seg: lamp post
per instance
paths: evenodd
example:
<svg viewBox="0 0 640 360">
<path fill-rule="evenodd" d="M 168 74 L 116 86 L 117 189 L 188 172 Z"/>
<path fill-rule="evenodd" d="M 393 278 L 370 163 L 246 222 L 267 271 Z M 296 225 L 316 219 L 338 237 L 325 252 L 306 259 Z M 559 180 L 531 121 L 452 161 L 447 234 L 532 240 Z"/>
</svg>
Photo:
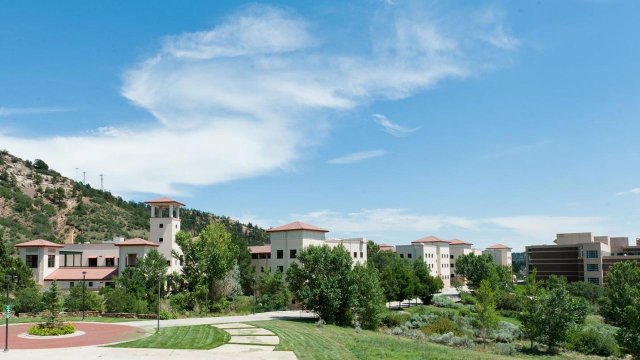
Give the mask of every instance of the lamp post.
<svg viewBox="0 0 640 360">
<path fill-rule="evenodd" d="M 252 313 L 255 314 L 255 309 L 257 300 L 256 295 L 256 281 L 254 277 L 253 282 L 253 293 L 254 297 L 253 302 Z"/>
<path fill-rule="evenodd" d="M 5 311 L 7 312 L 5 315 L 5 345 L 4 352 L 8 352 L 8 343 L 9 333 L 8 329 L 9 323 L 9 314 L 10 308 L 9 297 L 10 283 L 12 279 L 12 275 L 5 275 L 6 289 L 6 307 Z"/>
<path fill-rule="evenodd" d="M 85 301 L 86 283 L 85 284 L 86 276 L 86 271 L 84 271 L 82 272 L 83 276 L 83 280 L 82 295 L 82 319 L 84 322 L 85 318 Z"/>
<path fill-rule="evenodd" d="M 161 290 L 161 286 L 162 276 L 160 275 L 158 279 L 158 289 L 157 308 L 157 333 L 159 333 L 160 327 L 160 306 Z"/>
</svg>

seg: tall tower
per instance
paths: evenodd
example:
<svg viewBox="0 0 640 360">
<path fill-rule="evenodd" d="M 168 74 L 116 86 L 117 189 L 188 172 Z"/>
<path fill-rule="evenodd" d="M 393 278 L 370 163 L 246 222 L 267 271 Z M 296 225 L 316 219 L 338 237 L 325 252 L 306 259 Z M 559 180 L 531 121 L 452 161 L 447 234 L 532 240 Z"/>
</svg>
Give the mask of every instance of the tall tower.
<svg viewBox="0 0 640 360">
<path fill-rule="evenodd" d="M 164 197 L 157 199 L 151 200 L 144 202 L 151 206 L 150 231 L 150 241 L 159 244 L 158 251 L 166 257 L 169 267 L 167 272 L 179 271 L 182 265 L 172 255 L 172 250 L 181 254 L 182 252 L 176 241 L 176 235 L 180 228 L 180 208 L 185 205 L 177 201 Z"/>
</svg>

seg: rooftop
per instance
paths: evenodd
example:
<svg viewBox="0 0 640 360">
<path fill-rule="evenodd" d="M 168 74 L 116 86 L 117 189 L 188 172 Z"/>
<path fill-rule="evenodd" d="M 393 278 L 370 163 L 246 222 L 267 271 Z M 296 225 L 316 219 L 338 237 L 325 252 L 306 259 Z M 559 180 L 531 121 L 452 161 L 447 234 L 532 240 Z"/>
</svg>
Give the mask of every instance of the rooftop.
<svg viewBox="0 0 640 360">
<path fill-rule="evenodd" d="M 269 245 L 263 245 L 259 246 L 250 246 L 248 247 L 249 251 L 251 254 L 266 253 L 270 253 L 271 251 L 271 246 Z"/>
<path fill-rule="evenodd" d="M 493 245 L 488 247 L 485 249 L 502 250 L 511 250 L 512 248 L 502 244 L 495 244 Z"/>
<path fill-rule="evenodd" d="M 474 244 L 458 239 L 452 239 L 449 244 L 452 245 L 472 245 Z"/>
<path fill-rule="evenodd" d="M 307 224 L 299 221 L 296 221 L 291 223 L 280 226 L 266 230 L 268 232 L 280 232 L 289 231 L 302 230 L 320 232 L 328 232 L 330 231 L 316 226 Z"/>
<path fill-rule="evenodd" d="M 435 236 L 429 235 L 431 236 L 424 237 L 417 240 L 411 242 L 412 244 L 421 243 L 448 243 L 450 242 L 439 238 Z"/>
<path fill-rule="evenodd" d="M 146 240 L 139 238 L 132 238 L 134 239 L 129 239 L 125 241 L 119 243 L 115 243 L 112 245 L 119 246 L 148 246 L 159 247 L 159 244 Z"/>
<path fill-rule="evenodd" d="M 35 239 L 37 240 L 33 240 L 17 244 L 15 247 L 55 247 L 60 248 L 64 247 L 64 245 L 41 239 Z"/>
<path fill-rule="evenodd" d="M 162 204 L 167 205 L 175 205 L 184 206 L 186 205 L 182 203 L 167 197 L 163 197 L 155 199 L 145 201 L 145 204 L 154 205 L 158 205 Z"/>
<path fill-rule="evenodd" d="M 86 272 L 85 279 L 89 281 L 102 281 L 109 280 L 117 274 L 118 269 L 115 267 L 104 267 L 100 268 L 96 267 L 75 267 L 71 268 L 59 268 L 47 276 L 44 280 L 61 280 L 66 281 L 83 280 L 83 272 Z"/>
</svg>

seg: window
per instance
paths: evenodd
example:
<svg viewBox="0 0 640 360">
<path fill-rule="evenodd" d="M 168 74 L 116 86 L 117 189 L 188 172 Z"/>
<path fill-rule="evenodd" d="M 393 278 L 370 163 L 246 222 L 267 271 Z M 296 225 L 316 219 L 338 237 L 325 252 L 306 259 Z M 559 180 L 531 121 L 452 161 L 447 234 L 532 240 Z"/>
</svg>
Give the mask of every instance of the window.
<svg viewBox="0 0 640 360">
<path fill-rule="evenodd" d="M 257 259 L 259 258 L 259 254 L 255 253 L 254 253 L 252 254 L 251 255 L 252 259 Z"/>
<path fill-rule="evenodd" d="M 587 264 L 586 267 L 587 271 L 599 271 L 599 264 Z"/>
<path fill-rule="evenodd" d="M 451 265 L 451 268 L 455 268 L 455 264 L 453 262 Z"/>
<path fill-rule="evenodd" d="M 596 285 L 600 285 L 600 279 L 598 278 L 587 278 L 588 282 Z"/>
<path fill-rule="evenodd" d="M 55 255 L 48 255 L 48 267 L 55 267 Z"/>
<path fill-rule="evenodd" d="M 88 283 L 88 287 L 93 287 L 94 286 L 92 281 L 89 281 Z"/>
<path fill-rule="evenodd" d="M 410 254 L 407 254 L 407 258 L 411 259 L 412 258 L 412 254 L 408 253 Z"/>
<path fill-rule="evenodd" d="M 74 282 L 70 282 L 69 285 L 71 287 L 75 286 L 74 285 Z"/>
<path fill-rule="evenodd" d="M 280 272 L 283 272 L 284 270 L 283 266 L 277 266 L 277 270 Z"/>
<path fill-rule="evenodd" d="M 360 252 L 360 258 L 361 258 L 365 257 L 363 256 L 363 252 Z"/>
<path fill-rule="evenodd" d="M 297 250 L 295 249 L 291 249 L 290 252 L 290 257 L 291 259 L 295 259 L 297 254 Z"/>
<path fill-rule="evenodd" d="M 277 250 L 277 259 L 283 259 L 283 250 Z"/>
<path fill-rule="evenodd" d="M 587 258 L 598 258 L 598 251 L 596 250 L 587 250 Z"/>
<path fill-rule="evenodd" d="M 400 258 L 404 258 L 404 254 L 400 254 Z"/>
<path fill-rule="evenodd" d="M 112 256 L 112 258 L 105 258 L 105 266 L 110 267 L 116 266 L 115 265 L 115 260 Z"/>
<path fill-rule="evenodd" d="M 171 266 L 171 264 L 170 260 L 167 260 L 167 266 Z"/>
<path fill-rule="evenodd" d="M 88 266 L 91 267 L 97 267 L 97 258 L 95 257 L 91 258 L 89 258 L 88 261 Z"/>
<path fill-rule="evenodd" d="M 450 259 L 454 259 L 454 255 L 450 255 Z"/>
<path fill-rule="evenodd" d="M 261 265 L 260 270 L 261 273 L 264 272 L 264 267 L 262 266 Z"/>
<path fill-rule="evenodd" d="M 357 252 L 353 252 L 353 258 L 357 258 Z"/>
<path fill-rule="evenodd" d="M 163 237 L 159 238 L 159 242 L 162 243 L 163 242 L 163 238 L 161 238 Z"/>
<path fill-rule="evenodd" d="M 37 268 L 38 266 L 38 255 L 26 255 L 26 265 L 31 268 Z"/>
<path fill-rule="evenodd" d="M 161 223 L 160 225 L 159 223 L 159 228 L 163 228 L 164 226 L 165 225 Z"/>
</svg>

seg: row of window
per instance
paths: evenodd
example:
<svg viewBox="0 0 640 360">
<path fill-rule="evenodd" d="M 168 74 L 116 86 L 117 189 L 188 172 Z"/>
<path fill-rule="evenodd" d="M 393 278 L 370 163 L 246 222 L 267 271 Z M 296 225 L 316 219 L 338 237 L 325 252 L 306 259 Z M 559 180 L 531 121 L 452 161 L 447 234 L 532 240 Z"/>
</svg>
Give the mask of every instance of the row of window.
<svg viewBox="0 0 640 360">
<path fill-rule="evenodd" d="M 95 286 L 94 285 L 93 281 L 88 281 L 87 283 L 87 287 L 91 288 L 91 287 Z M 71 282 L 69 283 L 70 287 L 74 287 L 75 282 Z"/>
<path fill-rule="evenodd" d="M 599 271 L 599 264 L 586 264 L 586 270 L 589 271 Z"/>
<path fill-rule="evenodd" d="M 31 268 L 38 268 L 38 255 L 26 255 L 25 261 L 27 266 Z M 47 255 L 47 267 L 51 268 L 55 267 L 55 255 Z M 110 267 L 115 267 L 115 258 L 105 258 L 105 265 L 103 266 Z M 88 267 L 98 267 L 97 258 L 88 258 Z"/>
<path fill-rule="evenodd" d="M 600 285 L 600 279 L 598 278 L 587 278 L 587 280 L 588 282 L 596 285 Z"/>
</svg>

